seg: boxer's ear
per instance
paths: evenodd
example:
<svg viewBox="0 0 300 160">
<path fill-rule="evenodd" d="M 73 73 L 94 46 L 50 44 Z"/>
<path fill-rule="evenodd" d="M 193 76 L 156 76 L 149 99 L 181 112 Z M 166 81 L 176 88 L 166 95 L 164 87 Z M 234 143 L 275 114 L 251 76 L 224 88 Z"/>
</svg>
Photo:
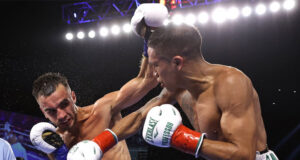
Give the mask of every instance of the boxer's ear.
<svg viewBox="0 0 300 160">
<path fill-rule="evenodd" d="M 75 105 L 77 98 L 76 100 L 76 95 L 74 91 L 72 91 L 71 94 L 72 94 L 72 98 Z"/>
<path fill-rule="evenodd" d="M 172 59 L 172 63 L 175 64 L 176 68 L 178 71 L 182 69 L 183 65 L 183 60 L 184 60 L 182 56 L 174 56 Z"/>
</svg>

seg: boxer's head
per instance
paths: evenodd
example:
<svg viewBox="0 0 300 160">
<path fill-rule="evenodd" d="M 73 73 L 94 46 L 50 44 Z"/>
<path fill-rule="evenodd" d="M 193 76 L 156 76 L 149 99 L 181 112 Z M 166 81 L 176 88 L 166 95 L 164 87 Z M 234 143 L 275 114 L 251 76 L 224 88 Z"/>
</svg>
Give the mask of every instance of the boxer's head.
<svg viewBox="0 0 300 160">
<path fill-rule="evenodd" d="M 203 59 L 201 51 L 202 38 L 199 32 L 195 27 L 185 24 L 177 26 L 170 24 L 169 25 L 156 29 L 151 35 L 149 39 L 148 46 L 149 62 L 154 65 L 155 71 L 158 77 L 158 81 L 165 87 L 169 90 L 179 88 L 178 83 L 181 78 L 183 70 L 187 71 L 188 70 L 183 68 L 186 67 L 189 61 L 197 59 Z"/>
<path fill-rule="evenodd" d="M 76 120 L 76 111 L 77 109 L 75 104 L 76 102 L 76 98 L 75 93 L 71 90 L 67 80 L 64 76 L 58 73 L 47 73 L 42 75 L 35 80 L 33 84 L 33 89 L 32 93 L 39 105 L 41 110 L 46 118 L 56 125 L 62 129 L 67 129 L 71 128 L 74 124 Z"/>
</svg>

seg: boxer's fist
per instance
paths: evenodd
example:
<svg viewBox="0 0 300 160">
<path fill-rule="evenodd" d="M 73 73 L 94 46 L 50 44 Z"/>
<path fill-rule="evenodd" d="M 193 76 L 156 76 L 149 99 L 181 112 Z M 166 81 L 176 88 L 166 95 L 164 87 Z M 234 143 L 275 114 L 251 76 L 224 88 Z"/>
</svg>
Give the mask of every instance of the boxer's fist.
<svg viewBox="0 0 300 160">
<path fill-rule="evenodd" d="M 103 153 L 99 146 L 94 142 L 89 140 L 85 140 L 78 143 L 71 148 L 67 156 L 67 160 L 100 160 L 102 156 Z"/>
<path fill-rule="evenodd" d="M 178 110 L 173 106 L 169 104 L 163 104 L 165 105 L 158 106 L 151 109 L 148 113 L 145 122 L 143 130 L 143 137 L 145 141 L 152 145 L 163 147 L 172 147 L 189 154 L 195 155 L 196 159 L 199 155 L 199 151 L 201 147 L 205 134 L 203 133 L 197 132 L 190 129 L 181 124 L 182 119 Z"/>
<path fill-rule="evenodd" d="M 78 143 L 71 148 L 67 156 L 67 160 L 97 160 L 101 159 L 103 154 L 112 147 L 116 144 L 118 143 L 118 139 L 115 133 L 109 129 L 106 129 L 102 132 L 91 141 L 89 140 L 85 140 Z"/>
<path fill-rule="evenodd" d="M 63 141 L 61 144 L 61 140 L 58 139 L 57 141 L 55 138 L 56 136 L 52 134 L 55 133 L 55 128 L 52 124 L 45 122 L 41 122 L 36 124 L 32 127 L 32 128 L 30 132 L 30 139 L 33 145 L 39 150 L 44 152 L 45 153 L 49 154 L 56 150 L 56 148 L 63 144 Z M 56 135 L 58 136 L 60 135 Z"/>
<path fill-rule="evenodd" d="M 138 35 L 142 37 L 146 36 L 144 34 L 146 33 L 142 33 L 142 29 L 147 26 L 150 27 L 159 27 L 163 25 L 164 19 L 165 21 L 168 17 L 168 11 L 166 7 L 164 5 L 156 3 L 146 3 L 139 5 L 135 11 L 135 12 L 131 20 L 131 25 L 134 32 Z"/>
<path fill-rule="evenodd" d="M 68 150 L 66 146 L 60 136 L 55 132 L 55 128 L 52 124 L 45 122 L 40 122 L 33 126 L 30 132 L 30 139 L 33 145 L 39 150 L 47 154 L 53 153 L 55 157 L 56 160 L 65 160 L 68 152 Z"/>
<path fill-rule="evenodd" d="M 170 147 L 171 139 L 172 136 L 174 132 L 177 128 L 182 122 L 182 119 L 180 114 L 176 108 L 169 104 L 164 104 L 164 105 L 153 107 L 148 113 L 144 124 L 143 133 L 143 139 L 150 144 L 160 147 Z"/>
</svg>

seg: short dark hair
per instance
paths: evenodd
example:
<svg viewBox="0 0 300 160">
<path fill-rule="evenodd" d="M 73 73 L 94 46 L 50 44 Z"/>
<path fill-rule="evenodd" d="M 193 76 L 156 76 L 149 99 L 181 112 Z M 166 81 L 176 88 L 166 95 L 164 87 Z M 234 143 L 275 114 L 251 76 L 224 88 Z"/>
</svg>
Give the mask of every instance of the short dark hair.
<svg viewBox="0 0 300 160">
<path fill-rule="evenodd" d="M 46 73 L 38 77 L 33 83 L 33 87 L 32 94 L 36 99 L 40 96 L 48 96 L 52 94 L 56 89 L 56 87 L 60 84 L 64 85 L 66 88 L 70 88 L 66 77 L 59 73 L 55 73 L 49 72 L 50 73 Z"/>
<path fill-rule="evenodd" d="M 177 55 L 188 57 L 202 56 L 201 51 L 202 38 L 197 28 L 193 26 L 187 24 L 183 24 L 179 26 L 175 25 L 171 23 L 166 26 L 161 27 L 155 30 L 151 35 L 148 42 L 148 46 L 152 48 L 156 51 L 156 54 L 169 57 L 170 58 Z"/>
</svg>

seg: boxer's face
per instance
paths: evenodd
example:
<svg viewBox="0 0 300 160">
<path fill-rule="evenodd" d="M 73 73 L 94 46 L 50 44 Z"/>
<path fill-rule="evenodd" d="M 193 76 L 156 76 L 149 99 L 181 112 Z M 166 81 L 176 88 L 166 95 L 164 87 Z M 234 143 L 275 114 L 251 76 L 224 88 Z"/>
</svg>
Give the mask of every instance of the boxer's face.
<svg viewBox="0 0 300 160">
<path fill-rule="evenodd" d="M 46 97 L 44 96 L 39 96 L 37 100 L 40 106 L 41 111 L 42 111 L 47 119 L 48 119 L 57 126 L 62 129 L 67 129 L 71 128 L 74 124 L 76 120 L 76 105 L 75 107 L 76 98 L 75 93 L 61 84 L 59 84 L 56 89 L 51 95 Z"/>
<path fill-rule="evenodd" d="M 149 59 L 149 63 L 153 65 L 154 67 L 154 71 L 157 78 L 157 80 L 161 85 L 161 86 L 166 88 L 170 91 L 176 90 L 178 86 L 177 84 L 176 86 L 177 76 L 177 69 L 175 64 L 174 66 L 174 64 L 171 59 L 170 59 L 157 55 L 155 50 L 153 48 L 149 47 L 148 49 Z"/>
</svg>

